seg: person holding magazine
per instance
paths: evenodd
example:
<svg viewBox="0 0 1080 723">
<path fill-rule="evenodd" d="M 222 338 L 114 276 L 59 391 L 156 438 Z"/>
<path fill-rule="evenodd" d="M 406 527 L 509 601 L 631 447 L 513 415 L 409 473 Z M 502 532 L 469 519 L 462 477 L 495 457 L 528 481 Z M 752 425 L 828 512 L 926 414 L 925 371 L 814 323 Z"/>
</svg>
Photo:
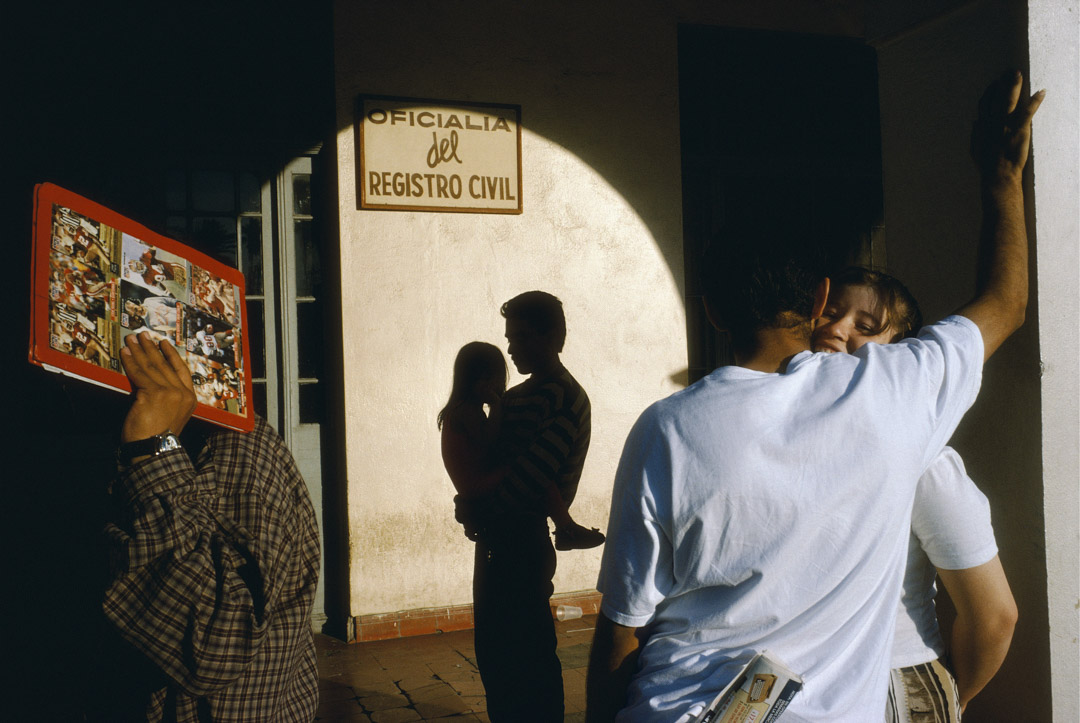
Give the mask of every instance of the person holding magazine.
<svg viewBox="0 0 1080 723">
<path fill-rule="evenodd" d="M 956 723 L 967 704 L 997 672 L 1008 650 L 1017 618 L 1017 608 L 997 553 L 988 500 L 967 475 L 961 457 L 947 446 L 921 477 L 916 491 L 906 569 L 894 643 L 886 723 L 909 721 L 910 712 L 931 705 L 940 723 Z M 887 274 L 851 267 L 831 279 L 828 301 L 811 338 L 813 351 L 855 354 L 868 343 L 887 344 L 914 337 L 922 325 L 918 304 L 904 285 Z M 947 658 L 934 607 L 935 580 L 939 575 L 958 611 Z"/>
<path fill-rule="evenodd" d="M 310 721 L 317 711 L 319 690 L 315 647 L 311 619 L 321 557 L 315 510 L 291 452 L 267 421 L 257 416 L 251 433 L 213 427 L 191 417 L 197 400 L 188 366 L 172 344 L 143 332 L 126 336 L 119 356 L 132 386 L 132 401 L 120 427 L 117 476 L 110 487 L 112 513 L 105 529 L 111 568 L 102 606 L 109 633 L 102 642 L 117 653 L 101 671 L 100 691 L 90 721 Z"/>
</svg>

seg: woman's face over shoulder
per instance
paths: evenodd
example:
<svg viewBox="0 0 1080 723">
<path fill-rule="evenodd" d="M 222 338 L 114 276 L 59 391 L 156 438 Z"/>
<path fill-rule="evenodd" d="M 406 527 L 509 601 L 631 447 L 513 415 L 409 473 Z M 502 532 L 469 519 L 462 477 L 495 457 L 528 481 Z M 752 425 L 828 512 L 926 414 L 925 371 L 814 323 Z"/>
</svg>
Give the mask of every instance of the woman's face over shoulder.
<svg viewBox="0 0 1080 723">
<path fill-rule="evenodd" d="M 845 286 L 831 290 L 822 317 L 817 320 L 812 337 L 812 349 L 816 352 L 841 352 L 852 353 L 867 343 L 889 344 L 894 334 L 886 321 L 886 311 L 874 290 L 866 286 Z"/>
</svg>

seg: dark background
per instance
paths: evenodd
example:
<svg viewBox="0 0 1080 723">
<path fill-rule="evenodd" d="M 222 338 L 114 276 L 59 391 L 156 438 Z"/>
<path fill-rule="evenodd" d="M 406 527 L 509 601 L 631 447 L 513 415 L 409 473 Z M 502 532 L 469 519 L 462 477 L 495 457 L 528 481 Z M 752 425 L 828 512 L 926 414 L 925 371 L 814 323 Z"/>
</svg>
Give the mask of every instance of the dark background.
<svg viewBox="0 0 1080 723">
<path fill-rule="evenodd" d="M 105 694 L 101 677 L 125 672 L 99 627 L 104 565 L 101 531 L 105 513 L 105 487 L 116 466 L 112 460 L 128 398 L 45 372 L 28 364 L 30 247 L 34 184 L 49 181 L 83 195 L 160 232 L 164 232 L 164 170 L 204 158 L 256 156 L 266 168 L 333 134 L 333 87 L 331 10 L 329 2 L 283 3 L 242 1 L 223 3 L 193 2 L 164 5 L 127 3 L 29 3 L 4 11 L 3 135 L 5 165 L 3 199 L 7 277 L 3 294 L 7 332 L 0 363 L 5 385 L 2 417 L 6 602 L 2 646 L 12 673 L 5 676 L 3 717 L 9 720 L 76 721 Z"/>
</svg>

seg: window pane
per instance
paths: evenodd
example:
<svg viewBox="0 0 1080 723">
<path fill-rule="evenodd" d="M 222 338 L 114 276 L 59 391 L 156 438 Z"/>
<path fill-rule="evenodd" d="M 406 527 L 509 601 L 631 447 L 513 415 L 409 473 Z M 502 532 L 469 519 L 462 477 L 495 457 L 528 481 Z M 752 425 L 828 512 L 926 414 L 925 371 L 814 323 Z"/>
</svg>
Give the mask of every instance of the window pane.
<svg viewBox="0 0 1080 723">
<path fill-rule="evenodd" d="M 261 188 L 259 180 L 254 174 L 244 172 L 239 174 L 237 179 L 238 193 L 238 209 L 240 213 L 258 213 L 262 211 L 261 200 Z"/>
<path fill-rule="evenodd" d="M 166 177 L 166 208 L 170 211 L 182 211 L 186 209 L 187 205 L 187 199 L 186 176 L 184 172 L 176 170 L 167 172 Z"/>
<path fill-rule="evenodd" d="M 200 250 L 230 266 L 238 267 L 237 250 L 236 227 L 235 219 L 216 217 L 197 217 L 192 220 L 192 243 Z"/>
<path fill-rule="evenodd" d="M 265 329 L 264 322 L 264 305 L 262 300 L 254 300 L 248 299 L 246 304 L 247 316 L 246 320 L 250 351 L 251 368 L 249 372 L 252 378 L 261 378 L 266 376 Z"/>
<path fill-rule="evenodd" d="M 318 249 L 314 237 L 312 220 L 295 220 L 294 225 L 295 247 L 296 257 L 295 262 L 296 293 L 298 297 L 315 296 L 315 290 L 321 286 L 321 267 Z"/>
<path fill-rule="evenodd" d="M 234 212 L 235 199 L 232 173 L 217 171 L 197 171 L 192 173 L 192 201 L 193 209 L 198 212 Z"/>
<path fill-rule="evenodd" d="M 298 302 L 296 306 L 298 339 L 297 340 L 298 374 L 299 378 L 316 378 L 321 376 L 323 347 L 323 333 L 322 304 L 317 300 L 307 302 Z"/>
<path fill-rule="evenodd" d="M 240 268 L 245 277 L 246 293 L 250 295 L 263 295 L 262 221 L 261 217 L 241 217 L 241 264 Z"/>
<path fill-rule="evenodd" d="M 253 404 L 255 412 L 264 418 L 267 418 L 267 391 L 265 382 L 253 382 Z"/>
<path fill-rule="evenodd" d="M 321 385 L 314 383 L 312 384 L 300 384 L 299 391 L 300 423 L 320 423 L 323 418 L 323 397 Z"/>
<path fill-rule="evenodd" d="M 185 217 L 181 216 L 168 216 L 165 221 L 167 234 L 177 237 L 180 241 L 187 238 L 187 222 Z"/>
<path fill-rule="evenodd" d="M 310 174 L 293 174 L 293 189 L 294 207 L 293 212 L 298 215 L 311 215 L 311 191 Z"/>
</svg>

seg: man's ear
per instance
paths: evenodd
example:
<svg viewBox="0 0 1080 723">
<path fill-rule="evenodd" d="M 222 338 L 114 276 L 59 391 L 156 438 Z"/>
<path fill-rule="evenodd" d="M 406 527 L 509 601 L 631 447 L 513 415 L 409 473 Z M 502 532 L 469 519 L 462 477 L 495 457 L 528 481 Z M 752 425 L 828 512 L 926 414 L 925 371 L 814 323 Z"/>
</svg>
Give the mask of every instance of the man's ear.
<svg viewBox="0 0 1080 723">
<path fill-rule="evenodd" d="M 830 279 L 825 276 L 816 288 L 814 302 L 811 317 L 811 321 L 815 321 L 822 316 L 828 298 L 830 287 Z"/>
<path fill-rule="evenodd" d="M 720 332 L 726 332 L 730 331 L 724 321 L 720 316 L 710 305 L 707 300 L 703 297 L 703 304 L 706 317 L 712 326 Z"/>
</svg>

